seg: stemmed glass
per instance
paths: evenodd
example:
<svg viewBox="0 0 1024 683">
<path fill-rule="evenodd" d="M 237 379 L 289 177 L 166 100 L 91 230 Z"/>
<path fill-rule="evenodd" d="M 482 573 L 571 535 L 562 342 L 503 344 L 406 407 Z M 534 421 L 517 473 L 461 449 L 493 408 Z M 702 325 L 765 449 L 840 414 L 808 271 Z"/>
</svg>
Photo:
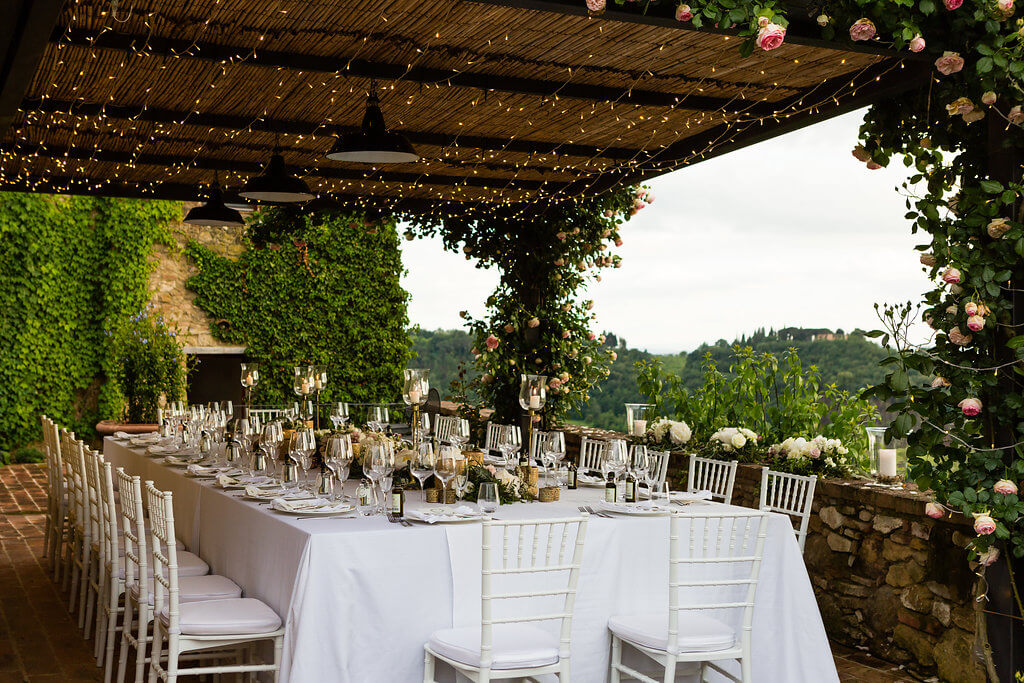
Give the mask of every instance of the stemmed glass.
<svg viewBox="0 0 1024 683">
<path fill-rule="evenodd" d="M 434 472 L 435 476 L 442 482 L 442 490 L 441 499 L 443 505 L 446 499 L 445 493 L 448 483 L 457 473 L 457 466 L 460 453 L 459 449 L 454 446 L 442 446 L 438 455 L 435 461 Z"/>
<path fill-rule="evenodd" d="M 344 500 L 343 487 L 349 476 L 351 462 L 354 454 L 351 438 L 348 434 L 333 434 L 328 440 L 325 447 L 325 459 L 326 465 L 336 478 L 335 500 Z"/>
<path fill-rule="evenodd" d="M 449 436 L 449 440 L 452 445 L 460 448 L 470 440 L 468 419 L 457 419 Z"/>
<path fill-rule="evenodd" d="M 520 449 L 520 440 L 517 436 L 514 426 L 508 425 L 500 427 L 497 437 L 496 447 L 502 454 L 505 468 L 511 472 L 518 463 L 512 460 L 512 454 Z"/>
<path fill-rule="evenodd" d="M 313 430 L 308 427 L 301 427 L 294 431 L 290 438 L 289 447 L 290 452 L 294 454 L 303 473 L 303 488 L 309 488 L 308 473 L 311 468 L 312 462 L 312 457 L 316 450 L 315 436 Z"/>
<path fill-rule="evenodd" d="M 380 405 L 375 405 L 370 407 L 369 412 L 369 417 L 367 423 L 371 430 L 376 432 L 380 432 L 384 431 L 384 427 L 389 423 L 388 409 L 384 406 Z"/>
<path fill-rule="evenodd" d="M 646 446 L 641 444 L 631 445 L 629 451 L 630 455 L 629 457 L 630 469 L 634 477 L 637 489 L 636 492 L 636 500 L 640 499 L 639 483 L 642 481 L 646 482 L 649 475 L 650 461 Z"/>
<path fill-rule="evenodd" d="M 661 470 L 662 464 L 669 456 L 669 451 L 659 451 L 649 450 L 647 453 L 647 468 L 644 480 L 648 488 L 649 498 L 653 500 L 654 491 L 659 482 L 659 478 Z"/>
<path fill-rule="evenodd" d="M 368 456 L 364 461 L 364 468 L 367 475 L 371 480 L 375 486 L 380 487 L 384 478 L 391 476 L 394 468 L 394 452 L 388 443 L 376 443 L 370 445 Z"/>
<path fill-rule="evenodd" d="M 541 443 L 542 451 L 542 462 L 546 465 L 548 469 L 558 466 L 565 456 L 566 452 L 564 437 L 564 433 L 560 431 L 550 431 L 545 434 Z"/>
<path fill-rule="evenodd" d="M 276 476 L 276 463 L 279 446 L 283 441 L 283 429 L 281 423 L 276 421 L 272 421 L 264 424 L 261 434 L 261 443 L 259 447 L 263 450 L 266 460 L 264 469 L 264 473 Z M 254 468 L 254 475 L 259 474 Z"/>
<path fill-rule="evenodd" d="M 610 441 L 605 445 L 601 464 L 602 472 L 606 480 L 609 474 L 613 475 L 614 482 L 617 490 L 619 478 L 626 468 L 628 464 L 628 456 L 625 442 L 620 440 Z"/>
<path fill-rule="evenodd" d="M 414 455 L 410 463 L 410 472 L 416 479 L 419 483 L 424 496 L 424 501 L 426 500 L 425 491 L 425 480 L 433 473 L 436 459 L 432 442 L 425 441 L 414 449 Z"/>
<path fill-rule="evenodd" d="M 349 419 L 349 407 L 347 403 L 343 402 L 333 404 L 330 416 L 331 423 L 335 430 L 339 429 L 345 425 Z"/>
</svg>

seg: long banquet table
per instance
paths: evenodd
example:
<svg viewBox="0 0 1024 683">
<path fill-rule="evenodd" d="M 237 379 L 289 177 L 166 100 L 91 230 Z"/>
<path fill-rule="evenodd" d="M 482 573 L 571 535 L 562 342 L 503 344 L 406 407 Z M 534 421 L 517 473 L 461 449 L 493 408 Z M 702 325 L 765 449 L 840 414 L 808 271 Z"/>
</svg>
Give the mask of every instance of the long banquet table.
<svg viewBox="0 0 1024 683">
<path fill-rule="evenodd" d="M 434 630 L 479 623 L 480 524 L 401 526 L 380 517 L 302 519 L 274 512 L 267 507 L 161 464 L 161 459 L 107 437 L 103 453 L 110 463 L 174 493 L 176 528 L 180 540 L 209 563 L 212 572 L 230 577 L 243 588 L 245 596 L 263 600 L 284 618 L 286 630 L 281 680 L 293 682 L 411 683 L 423 680 L 423 645 Z M 572 636 L 572 672 L 574 680 L 592 683 L 606 681 L 610 643 L 606 622 L 611 615 L 663 610 L 667 606 L 668 523 L 667 517 L 590 517 L 576 602 Z M 754 679 L 760 683 L 829 683 L 838 681 L 827 638 L 789 519 L 772 513 L 755 604 L 752 643 Z M 507 519 L 577 516 L 578 505 L 595 503 L 602 492 L 596 489 L 563 490 L 561 502 L 502 505 L 494 517 Z"/>
</svg>

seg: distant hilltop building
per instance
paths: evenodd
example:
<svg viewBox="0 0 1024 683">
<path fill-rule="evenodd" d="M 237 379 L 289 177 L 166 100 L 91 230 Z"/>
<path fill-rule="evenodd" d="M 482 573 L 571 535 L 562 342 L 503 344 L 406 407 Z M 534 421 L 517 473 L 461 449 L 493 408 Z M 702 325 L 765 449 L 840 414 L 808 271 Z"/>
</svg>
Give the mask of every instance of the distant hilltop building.
<svg viewBox="0 0 1024 683">
<path fill-rule="evenodd" d="M 841 328 L 834 331 L 826 328 L 804 328 L 790 327 L 788 328 L 781 328 L 776 334 L 780 340 L 789 341 L 809 341 L 832 340 L 840 340 L 847 339 L 849 335 L 845 333 Z"/>
</svg>

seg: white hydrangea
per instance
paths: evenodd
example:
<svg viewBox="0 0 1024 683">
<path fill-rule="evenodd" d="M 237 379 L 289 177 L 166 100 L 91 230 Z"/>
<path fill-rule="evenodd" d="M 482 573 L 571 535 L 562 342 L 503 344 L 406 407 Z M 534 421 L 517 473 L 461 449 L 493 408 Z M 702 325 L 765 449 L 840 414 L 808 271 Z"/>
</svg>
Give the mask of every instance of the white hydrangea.
<svg viewBox="0 0 1024 683">
<path fill-rule="evenodd" d="M 685 422 L 679 421 L 673 421 L 669 428 L 669 436 L 672 443 L 678 445 L 686 444 L 692 438 L 692 433 L 690 428 Z"/>
<path fill-rule="evenodd" d="M 711 438 L 712 442 L 719 442 L 723 451 L 728 452 L 742 449 L 749 442 L 756 442 L 758 436 L 753 431 L 746 428 L 726 427 L 715 432 Z"/>
</svg>

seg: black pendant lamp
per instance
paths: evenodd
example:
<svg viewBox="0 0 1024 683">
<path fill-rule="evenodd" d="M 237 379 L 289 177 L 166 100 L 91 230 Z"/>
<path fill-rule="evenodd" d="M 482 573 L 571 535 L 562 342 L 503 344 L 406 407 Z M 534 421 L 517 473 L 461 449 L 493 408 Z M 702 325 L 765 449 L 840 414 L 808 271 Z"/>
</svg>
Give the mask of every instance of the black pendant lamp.
<svg viewBox="0 0 1024 683">
<path fill-rule="evenodd" d="M 210 196 L 206 203 L 192 208 L 187 214 L 184 220 L 186 224 L 198 226 L 218 226 L 245 227 L 245 222 L 240 212 L 225 205 L 219 184 L 215 183 L 211 189 Z"/>
<path fill-rule="evenodd" d="M 285 167 L 284 158 L 276 147 L 274 152 L 266 169 L 261 175 L 252 177 L 247 182 L 244 188 L 239 194 L 243 198 L 255 201 L 275 203 L 296 203 L 308 201 L 316 197 L 303 180 L 290 174 Z"/>
<path fill-rule="evenodd" d="M 411 144 L 402 134 L 387 130 L 376 94 L 370 94 L 367 100 L 367 107 L 360 130 L 341 134 L 327 155 L 330 160 L 374 164 L 406 163 L 418 161 L 420 158 Z"/>
</svg>

